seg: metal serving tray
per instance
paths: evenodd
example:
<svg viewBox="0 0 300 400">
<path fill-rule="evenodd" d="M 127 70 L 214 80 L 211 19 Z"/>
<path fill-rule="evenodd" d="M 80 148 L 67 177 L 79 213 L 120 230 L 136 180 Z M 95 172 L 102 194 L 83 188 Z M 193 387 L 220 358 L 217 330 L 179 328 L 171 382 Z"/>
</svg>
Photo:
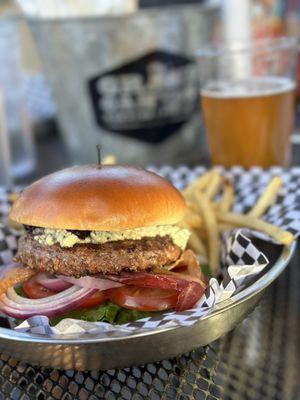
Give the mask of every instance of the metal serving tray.
<svg viewBox="0 0 300 400">
<path fill-rule="evenodd" d="M 265 290 L 280 274 L 286 267 L 296 248 L 296 241 L 289 247 L 279 248 L 278 253 L 273 255 L 271 262 L 272 267 L 253 284 L 226 301 L 219 304 L 214 311 L 199 320 L 199 322 L 189 327 L 178 327 L 151 331 L 126 337 L 112 338 L 104 338 L 99 335 L 82 335 L 77 338 L 53 338 L 18 332 L 0 326 L 0 352 L 5 354 L 12 355 L 19 360 L 48 367 L 56 368 L 86 370 L 102 370 L 132 366 L 165 359 L 190 351 L 199 346 L 204 346 L 222 336 L 231 330 L 252 311 L 262 296 Z"/>
</svg>

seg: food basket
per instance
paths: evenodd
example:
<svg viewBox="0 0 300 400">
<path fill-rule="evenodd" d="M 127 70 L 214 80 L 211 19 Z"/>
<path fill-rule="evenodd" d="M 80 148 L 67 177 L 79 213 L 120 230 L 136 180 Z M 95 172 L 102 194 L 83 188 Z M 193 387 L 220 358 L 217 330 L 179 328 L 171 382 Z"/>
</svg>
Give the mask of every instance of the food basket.
<svg viewBox="0 0 300 400">
<path fill-rule="evenodd" d="M 213 310 L 189 326 L 177 326 L 163 327 L 159 326 L 159 316 L 152 318 L 153 329 L 141 330 L 137 333 L 123 335 L 119 333 L 111 336 L 92 332 L 73 335 L 56 336 L 11 330 L 6 319 L 0 318 L 0 352 L 11 355 L 20 360 L 48 367 L 83 370 L 121 368 L 166 359 L 192 350 L 197 347 L 206 345 L 222 336 L 231 330 L 254 309 L 266 289 L 280 274 L 286 267 L 296 248 L 296 241 L 290 246 L 280 246 L 257 239 L 257 246 L 263 253 L 268 255 L 269 265 L 256 277 L 255 281 L 226 300 L 214 306 Z M 240 168 L 236 168 L 225 172 L 235 181 L 237 190 L 237 208 L 249 206 L 263 188 L 262 182 L 274 175 L 280 174 L 293 192 L 288 192 L 293 201 L 298 200 L 297 188 L 300 180 L 300 169 L 294 169 L 290 171 L 275 169 L 265 171 L 257 168 L 247 172 Z M 170 179 L 181 189 L 204 171 L 201 167 L 191 170 L 185 167 L 175 169 L 164 167 L 156 171 Z M 7 194 L 3 189 L 1 193 L 0 208 L 0 216 L 4 222 L 8 209 Z M 11 247 L 16 245 L 10 239 Z M 249 184 L 244 185 L 244 177 Z M 250 192 L 247 196 L 245 191 Z"/>
</svg>

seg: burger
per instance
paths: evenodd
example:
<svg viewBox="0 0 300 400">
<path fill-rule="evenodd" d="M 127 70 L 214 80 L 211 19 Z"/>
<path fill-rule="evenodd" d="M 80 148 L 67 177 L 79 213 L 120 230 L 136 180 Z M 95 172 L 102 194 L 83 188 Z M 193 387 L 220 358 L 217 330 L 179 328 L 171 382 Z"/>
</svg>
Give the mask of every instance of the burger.
<svg viewBox="0 0 300 400">
<path fill-rule="evenodd" d="M 173 309 L 181 311 L 194 307 L 203 294 L 206 284 L 198 262 L 191 250 L 186 250 L 190 232 L 178 225 L 186 213 L 186 204 L 181 194 L 170 182 L 151 172 L 133 167 L 113 165 L 88 165 L 65 169 L 42 178 L 23 191 L 12 207 L 10 219 L 24 226 L 24 233 L 19 239 L 15 263 L 4 271 L 0 285 L 0 309 L 7 315 L 23 320 L 34 315 L 64 318 L 68 316 L 90 320 L 113 322 L 133 320 L 149 313 Z"/>
</svg>

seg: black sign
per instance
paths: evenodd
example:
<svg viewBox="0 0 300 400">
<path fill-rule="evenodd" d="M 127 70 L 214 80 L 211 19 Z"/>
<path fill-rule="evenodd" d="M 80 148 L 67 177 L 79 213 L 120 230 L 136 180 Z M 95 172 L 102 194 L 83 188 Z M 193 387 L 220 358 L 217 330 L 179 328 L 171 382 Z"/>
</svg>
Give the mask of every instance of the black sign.
<svg viewBox="0 0 300 400">
<path fill-rule="evenodd" d="M 159 143 L 175 133 L 178 129 L 189 120 L 198 107 L 199 95 L 196 76 L 196 67 L 193 61 L 185 57 L 161 51 L 155 51 L 115 69 L 108 71 L 89 80 L 88 84 L 95 116 L 97 122 L 100 127 L 106 130 L 151 143 Z"/>
</svg>

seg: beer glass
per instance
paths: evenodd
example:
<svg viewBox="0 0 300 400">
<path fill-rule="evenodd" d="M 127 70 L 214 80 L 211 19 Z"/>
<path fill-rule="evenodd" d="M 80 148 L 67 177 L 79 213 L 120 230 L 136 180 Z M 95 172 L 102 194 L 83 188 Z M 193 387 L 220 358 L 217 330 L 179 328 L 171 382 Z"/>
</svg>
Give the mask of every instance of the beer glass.
<svg viewBox="0 0 300 400">
<path fill-rule="evenodd" d="M 274 39 L 266 39 L 238 45 L 231 47 L 218 46 L 200 49 L 197 53 L 197 62 L 200 81 L 200 99 L 203 111 L 210 154 L 213 164 L 227 166 L 240 165 L 246 168 L 256 165 L 264 167 L 268 167 L 273 165 L 288 166 L 291 158 L 291 144 L 290 137 L 293 126 L 294 111 L 295 79 L 297 52 L 297 41 L 293 38 L 285 37 Z"/>
</svg>

